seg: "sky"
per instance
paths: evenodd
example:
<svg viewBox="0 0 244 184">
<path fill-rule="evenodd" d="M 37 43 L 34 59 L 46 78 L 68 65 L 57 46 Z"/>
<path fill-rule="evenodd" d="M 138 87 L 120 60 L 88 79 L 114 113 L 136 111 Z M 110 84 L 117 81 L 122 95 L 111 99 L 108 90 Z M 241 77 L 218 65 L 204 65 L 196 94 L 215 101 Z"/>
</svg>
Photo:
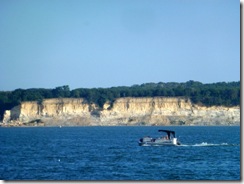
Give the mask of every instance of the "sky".
<svg viewBox="0 0 244 184">
<path fill-rule="evenodd" d="M 83 88 L 91 88 L 121 86 L 131 86 L 135 84 L 166 82 L 185 82 L 191 80 L 207 83 L 240 81 L 240 1 L 236 0 L 0 0 L 0 91 L 6 91 L 20 88 L 24 89 L 33 88 L 53 88 L 69 84 L 70 89 Z"/>
</svg>

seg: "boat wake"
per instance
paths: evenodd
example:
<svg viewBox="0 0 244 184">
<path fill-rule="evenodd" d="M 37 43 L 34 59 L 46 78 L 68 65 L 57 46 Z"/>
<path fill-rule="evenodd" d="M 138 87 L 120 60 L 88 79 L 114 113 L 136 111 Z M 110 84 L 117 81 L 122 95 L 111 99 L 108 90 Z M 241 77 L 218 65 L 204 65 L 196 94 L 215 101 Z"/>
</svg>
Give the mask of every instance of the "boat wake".
<svg viewBox="0 0 244 184">
<path fill-rule="evenodd" d="M 232 144 L 224 143 L 216 144 L 204 142 L 203 142 L 199 144 L 188 145 L 186 144 L 182 144 L 178 146 L 184 146 L 199 147 L 214 146 L 240 146 L 237 144 Z"/>
</svg>

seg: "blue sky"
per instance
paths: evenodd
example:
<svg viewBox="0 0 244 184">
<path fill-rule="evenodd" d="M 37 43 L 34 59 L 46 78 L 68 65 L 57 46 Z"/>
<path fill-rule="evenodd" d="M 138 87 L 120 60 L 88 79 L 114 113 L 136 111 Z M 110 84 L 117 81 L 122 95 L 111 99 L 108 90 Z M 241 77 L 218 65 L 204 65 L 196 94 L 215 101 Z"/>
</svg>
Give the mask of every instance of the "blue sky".
<svg viewBox="0 0 244 184">
<path fill-rule="evenodd" d="M 0 90 L 13 90 L 19 88 L 53 88 L 64 85 L 69 85 L 71 89 L 82 88 L 122 86 L 128 86 L 150 82 L 185 82 L 189 80 L 199 81 L 203 83 L 240 81 L 240 1 L 236 0 L 0 0 Z"/>
</svg>

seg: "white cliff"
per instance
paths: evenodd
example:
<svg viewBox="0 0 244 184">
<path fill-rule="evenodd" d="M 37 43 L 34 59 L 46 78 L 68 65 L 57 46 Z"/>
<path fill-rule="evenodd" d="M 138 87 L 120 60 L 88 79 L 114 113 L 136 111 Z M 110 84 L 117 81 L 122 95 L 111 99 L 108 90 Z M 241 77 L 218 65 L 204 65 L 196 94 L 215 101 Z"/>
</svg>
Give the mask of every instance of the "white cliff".
<svg viewBox="0 0 244 184">
<path fill-rule="evenodd" d="M 200 106 L 191 103 L 190 99 L 179 98 L 153 97 L 155 98 L 117 98 L 114 103 L 105 103 L 102 109 L 94 104 L 88 104 L 83 98 L 67 98 L 49 99 L 43 100 L 40 104 L 36 101 L 28 102 L 23 102 L 9 111 L 6 111 L 3 120 L 3 124 L 7 125 L 12 122 L 18 122 L 19 125 L 35 123 L 35 125 L 52 126 L 60 125 L 69 126 L 73 126 L 96 125 L 100 126 L 125 125 L 240 125 L 240 106 L 232 107 L 214 106 L 210 107 Z"/>
</svg>

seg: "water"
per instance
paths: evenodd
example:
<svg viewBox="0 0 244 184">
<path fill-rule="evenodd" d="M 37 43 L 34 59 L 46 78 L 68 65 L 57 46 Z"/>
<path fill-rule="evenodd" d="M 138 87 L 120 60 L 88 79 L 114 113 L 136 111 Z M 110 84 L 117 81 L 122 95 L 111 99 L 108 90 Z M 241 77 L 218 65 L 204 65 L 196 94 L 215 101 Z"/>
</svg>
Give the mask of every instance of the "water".
<svg viewBox="0 0 244 184">
<path fill-rule="evenodd" d="M 218 126 L 204 127 L 206 126 L 192 127 L 179 126 L 169 127 L 158 127 L 141 126 L 137 127 L 43 127 L 21 128 L 0 128 L 0 145 L 1 149 L 0 156 L 0 179 L 3 180 L 240 180 L 240 127 L 236 126 L 226 127 Z M 148 135 L 154 137 L 158 137 L 163 134 L 156 131 L 159 129 L 167 129 L 176 131 L 176 135 L 180 140 L 183 145 L 175 147 L 164 147 L 160 146 L 148 147 L 139 147 L 137 141 L 142 137 Z"/>
</svg>

